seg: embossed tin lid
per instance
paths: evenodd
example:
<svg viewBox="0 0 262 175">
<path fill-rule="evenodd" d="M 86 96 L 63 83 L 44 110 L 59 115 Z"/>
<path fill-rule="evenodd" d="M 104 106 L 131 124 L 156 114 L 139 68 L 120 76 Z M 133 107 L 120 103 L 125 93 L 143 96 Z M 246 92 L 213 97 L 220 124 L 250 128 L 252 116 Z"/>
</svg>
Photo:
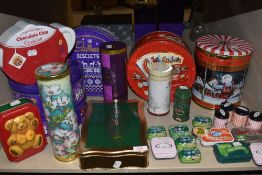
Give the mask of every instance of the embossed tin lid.
<svg viewBox="0 0 262 175">
<path fill-rule="evenodd" d="M 252 54 L 253 50 L 252 45 L 246 41 L 245 41 L 241 39 L 232 37 L 233 36 L 219 35 L 214 34 L 210 35 L 205 35 L 198 38 L 196 42 L 197 47 L 198 47 L 207 52 L 210 53 L 216 54 L 220 56 L 246 56 Z"/>
</svg>

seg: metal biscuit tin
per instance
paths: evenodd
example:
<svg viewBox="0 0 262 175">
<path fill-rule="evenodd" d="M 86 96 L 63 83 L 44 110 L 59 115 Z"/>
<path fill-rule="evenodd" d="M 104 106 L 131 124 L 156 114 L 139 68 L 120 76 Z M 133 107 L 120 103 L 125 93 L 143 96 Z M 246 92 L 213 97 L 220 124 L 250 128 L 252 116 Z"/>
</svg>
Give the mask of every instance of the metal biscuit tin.
<svg viewBox="0 0 262 175">
<path fill-rule="evenodd" d="M 42 151 L 46 147 L 47 143 L 38 108 L 32 101 L 26 98 L 21 98 L 8 103 L 4 104 L 0 106 L 0 139 L 4 150 L 9 161 L 16 162 L 21 161 Z"/>
<path fill-rule="evenodd" d="M 112 102 L 98 101 L 89 101 L 87 105 L 88 106 L 83 125 L 81 129 L 81 139 L 78 148 L 79 160 L 81 169 L 102 168 L 114 168 L 116 169 L 126 167 L 137 167 L 144 168 L 148 166 L 149 149 L 145 133 L 146 133 L 146 122 L 144 116 L 144 111 L 143 109 L 144 105 L 143 101 L 133 100 L 126 101 L 116 101 Z"/>
<path fill-rule="evenodd" d="M 134 92 L 140 97 L 144 99 L 148 99 L 148 82 L 149 68 L 152 63 L 157 62 L 166 63 L 171 65 L 173 69 L 172 73 L 171 84 L 171 89 L 170 98 L 172 102 L 174 99 L 174 94 L 177 87 L 182 85 L 191 88 L 194 82 L 195 78 L 195 64 L 192 56 L 189 50 L 184 43 L 184 41 L 178 36 L 169 32 L 162 31 L 160 32 L 153 32 L 147 35 L 140 40 L 136 45 L 136 47 L 132 53 L 129 60 L 127 64 L 127 69 L 128 75 L 127 77 L 129 85 Z"/>
<path fill-rule="evenodd" d="M 219 35 L 206 35 L 198 38 L 196 42 L 195 55 L 197 74 L 196 80 L 192 89 L 193 96 L 192 99 L 198 104 L 204 107 L 212 109 L 218 108 L 221 103 L 226 101 L 231 103 L 235 105 L 239 105 L 241 101 L 242 94 L 249 64 L 253 50 L 251 45 L 247 42 L 238 38 L 235 38 L 231 36 Z"/>
<path fill-rule="evenodd" d="M 100 27 L 94 26 L 82 26 L 74 29 L 76 33 L 76 43 L 73 51 L 71 55 L 70 54 L 70 59 L 79 61 L 82 67 L 83 79 L 83 83 L 85 90 L 86 95 L 89 96 L 103 96 L 102 74 L 101 71 L 101 64 L 99 52 L 99 47 L 102 43 L 117 40 L 118 38 L 108 31 L 107 30 Z"/>
</svg>

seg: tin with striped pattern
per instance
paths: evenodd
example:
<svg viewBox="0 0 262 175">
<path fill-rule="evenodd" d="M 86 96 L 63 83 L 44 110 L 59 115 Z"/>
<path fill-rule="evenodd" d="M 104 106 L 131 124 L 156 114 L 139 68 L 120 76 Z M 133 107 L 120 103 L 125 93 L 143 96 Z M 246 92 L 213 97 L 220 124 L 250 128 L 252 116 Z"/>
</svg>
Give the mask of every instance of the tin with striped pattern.
<svg viewBox="0 0 262 175">
<path fill-rule="evenodd" d="M 247 126 L 245 126 L 249 129 L 254 130 L 258 130 L 262 128 L 262 113 L 258 111 L 253 111 L 251 112 L 250 112 L 247 122 Z"/>
<path fill-rule="evenodd" d="M 248 117 L 249 113 L 249 109 L 247 107 L 243 106 L 239 106 L 235 108 L 232 120 L 232 124 L 237 127 L 245 127 Z"/>
<path fill-rule="evenodd" d="M 192 91 L 193 95 L 192 99 L 198 104 L 204 107 L 211 109 L 218 109 L 222 102 L 227 102 L 231 103 L 236 106 L 240 105 L 244 86 L 249 64 L 253 50 L 251 44 L 241 39 L 230 36 L 220 35 L 205 35 L 198 38 L 196 42 L 195 54 L 196 70 L 196 79 Z"/>
<path fill-rule="evenodd" d="M 213 126 L 215 128 L 226 128 L 228 123 L 229 116 L 229 112 L 224 110 L 220 108 L 221 109 L 216 110 L 215 112 Z"/>
</svg>

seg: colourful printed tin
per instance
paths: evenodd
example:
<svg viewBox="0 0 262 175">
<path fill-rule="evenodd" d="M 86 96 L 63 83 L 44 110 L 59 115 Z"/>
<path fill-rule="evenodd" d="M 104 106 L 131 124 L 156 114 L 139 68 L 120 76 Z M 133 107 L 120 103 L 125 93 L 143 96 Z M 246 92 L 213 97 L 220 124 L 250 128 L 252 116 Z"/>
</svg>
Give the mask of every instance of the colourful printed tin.
<svg viewBox="0 0 262 175">
<path fill-rule="evenodd" d="M 195 57 L 197 73 L 197 77 L 192 90 L 193 95 L 192 99 L 198 104 L 204 107 L 212 109 L 218 108 L 221 103 L 226 101 L 231 103 L 235 105 L 239 105 L 240 103 L 249 64 L 253 50 L 251 45 L 247 42 L 238 38 L 235 38 L 231 36 L 219 35 L 206 35 L 198 38 L 196 42 Z"/>
<path fill-rule="evenodd" d="M 73 29 L 58 24 L 53 27 L 36 24 L 31 24 L 24 21 L 18 21 L 17 23 L 6 30 L 0 37 L 0 57 L 0 66 L 7 76 L 17 82 L 24 84 L 31 85 L 36 83 L 34 72 L 37 67 L 43 64 L 56 61 L 65 62 L 69 52 L 70 52 L 75 42 L 75 33 Z"/>
<path fill-rule="evenodd" d="M 47 143 L 38 108 L 33 102 L 26 98 L 21 98 L 0 106 L 0 139 L 2 143 L 3 148 L 6 154 L 8 159 L 13 162 L 17 162 L 21 161 L 42 151 L 46 147 Z"/>
<path fill-rule="evenodd" d="M 102 43 L 112 41 L 118 40 L 118 38 L 108 31 L 107 30 L 97 26 L 82 26 L 75 29 L 76 35 L 76 43 L 73 51 L 71 55 L 70 54 L 70 59 L 79 61 L 82 67 L 83 79 L 83 83 L 85 90 L 86 95 L 89 96 L 103 96 L 102 74 L 101 71 L 101 63 L 99 51 L 99 47 Z"/>
<path fill-rule="evenodd" d="M 129 85 L 134 92 L 140 97 L 144 99 L 148 99 L 148 78 L 149 68 L 152 63 L 156 62 L 167 63 L 171 65 L 173 69 L 172 75 L 171 86 L 171 91 L 170 98 L 172 102 L 174 99 L 174 94 L 177 87 L 182 85 L 191 88 L 194 82 L 195 78 L 195 64 L 192 56 L 189 50 L 184 43 L 182 39 L 178 36 L 170 32 L 160 31 L 162 32 L 153 32 L 147 35 L 140 40 L 136 45 L 136 47 L 132 53 L 129 60 L 127 64 L 127 69 L 128 75 L 127 77 Z"/>
<path fill-rule="evenodd" d="M 58 160 L 63 161 L 71 161 L 78 157 L 77 156 L 76 148 L 78 144 L 80 135 L 79 134 L 79 130 L 77 120 L 73 103 L 72 94 L 71 95 L 72 89 L 70 83 L 70 79 L 68 66 L 63 63 L 55 62 L 47 64 L 41 66 L 36 69 L 36 73 L 37 83 L 39 87 L 39 90 L 43 104 L 50 134 L 51 142 L 53 146 L 54 155 Z"/>
</svg>

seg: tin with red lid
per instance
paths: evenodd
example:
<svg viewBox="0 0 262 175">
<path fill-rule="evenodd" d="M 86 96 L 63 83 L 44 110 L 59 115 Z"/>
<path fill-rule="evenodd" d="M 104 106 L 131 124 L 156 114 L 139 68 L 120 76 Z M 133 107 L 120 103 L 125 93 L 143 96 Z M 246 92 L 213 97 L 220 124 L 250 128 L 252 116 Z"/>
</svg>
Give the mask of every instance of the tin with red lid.
<svg viewBox="0 0 262 175">
<path fill-rule="evenodd" d="M 172 66 L 173 70 L 172 72 L 170 100 L 173 101 L 174 99 L 174 92 L 178 86 L 185 86 L 192 87 L 195 79 L 195 64 L 192 56 L 189 50 L 186 46 L 183 40 L 178 36 L 170 32 L 161 31 L 157 31 L 146 35 L 140 39 L 131 55 L 129 60 L 127 64 L 127 77 L 129 85 L 134 92 L 140 97 L 144 99 L 148 99 L 148 84 L 149 68 L 152 63 L 158 62 L 163 63 L 167 63 Z"/>
<path fill-rule="evenodd" d="M 21 161 L 42 151 L 46 147 L 47 143 L 44 131 L 39 112 L 38 107 L 27 98 L 21 98 L 0 106 L 0 138 L 4 150 L 8 159 L 13 162 L 17 162 Z"/>
<path fill-rule="evenodd" d="M 220 104 L 225 101 L 233 104 L 237 106 L 241 103 L 241 98 L 247 73 L 248 67 L 251 57 L 253 50 L 251 44 L 241 39 L 230 36 L 220 35 L 205 35 L 198 38 L 196 42 L 195 54 L 196 68 L 196 80 L 192 89 L 193 99 L 196 103 L 204 107 L 211 109 L 218 109 Z"/>
<path fill-rule="evenodd" d="M 75 33 L 73 29 L 54 23 L 49 26 L 28 23 L 24 21 L 18 21 L 17 23 L 6 30 L 0 37 L 0 67 L 5 73 L 8 77 L 16 82 L 27 85 L 32 85 L 36 83 L 34 72 L 37 67 L 43 64 L 56 61 L 61 62 L 65 62 L 68 54 L 74 46 L 75 40 Z"/>
</svg>

